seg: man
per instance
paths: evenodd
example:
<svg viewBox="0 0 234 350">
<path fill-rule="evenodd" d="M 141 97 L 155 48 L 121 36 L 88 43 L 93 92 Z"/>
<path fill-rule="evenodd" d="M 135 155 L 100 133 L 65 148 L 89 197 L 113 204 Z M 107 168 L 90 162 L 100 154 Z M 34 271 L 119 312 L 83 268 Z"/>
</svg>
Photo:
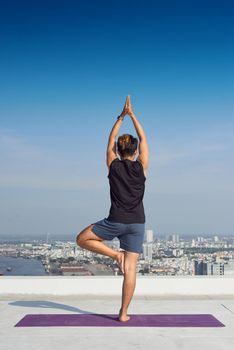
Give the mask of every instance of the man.
<svg viewBox="0 0 234 350">
<path fill-rule="evenodd" d="M 124 276 L 122 291 L 122 304 L 119 313 L 119 321 L 126 322 L 131 318 L 127 314 L 127 310 L 133 295 L 136 283 L 136 266 L 138 258 L 142 250 L 142 245 L 144 240 L 145 226 L 145 215 L 143 203 L 143 198 L 145 189 L 146 173 L 148 166 L 149 151 L 146 136 L 141 125 L 134 114 L 129 96 L 127 96 L 123 110 L 114 125 L 109 136 L 108 144 L 106 154 L 106 161 L 109 171 L 108 175 L 110 188 L 111 205 L 108 217 L 89 225 L 77 235 L 76 240 L 77 244 L 81 247 L 88 250 L 111 257 L 117 262 Z M 138 139 L 129 134 L 124 134 L 118 138 L 117 145 L 118 150 L 116 154 L 116 138 L 125 115 L 129 115 L 133 122 L 136 131 L 140 141 L 139 146 L 139 154 L 136 160 L 134 160 L 137 153 Z M 104 240 L 111 240 L 116 237 L 120 240 L 120 248 L 125 251 L 115 251 L 102 242 Z M 119 153 L 120 159 L 117 156 Z"/>
</svg>

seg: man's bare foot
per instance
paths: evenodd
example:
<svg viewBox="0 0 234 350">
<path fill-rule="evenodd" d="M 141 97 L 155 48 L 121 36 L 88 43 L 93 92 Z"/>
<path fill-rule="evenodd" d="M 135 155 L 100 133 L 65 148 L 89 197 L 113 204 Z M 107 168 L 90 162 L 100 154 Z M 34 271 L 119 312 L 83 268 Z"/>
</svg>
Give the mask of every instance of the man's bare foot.
<svg viewBox="0 0 234 350">
<path fill-rule="evenodd" d="M 120 309 L 119 314 L 119 321 L 124 322 L 128 321 L 130 318 L 131 317 L 125 314 L 127 313 L 122 313 L 122 309 Z"/>
<path fill-rule="evenodd" d="M 117 253 L 116 260 L 123 274 L 124 274 L 124 261 L 125 255 L 123 251 L 118 251 Z"/>
</svg>

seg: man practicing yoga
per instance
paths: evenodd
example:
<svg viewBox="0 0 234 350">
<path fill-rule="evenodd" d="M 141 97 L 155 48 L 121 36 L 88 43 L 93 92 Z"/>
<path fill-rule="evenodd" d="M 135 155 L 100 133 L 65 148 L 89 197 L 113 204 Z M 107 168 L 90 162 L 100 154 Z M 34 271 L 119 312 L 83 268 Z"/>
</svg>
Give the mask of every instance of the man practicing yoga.
<svg viewBox="0 0 234 350">
<path fill-rule="evenodd" d="M 109 171 L 108 175 L 110 188 L 111 205 L 108 217 L 89 225 L 77 235 L 76 241 L 79 246 L 85 249 L 113 258 L 118 264 L 124 276 L 122 291 L 122 304 L 119 313 L 119 321 L 126 322 L 131 318 L 127 314 L 127 310 L 132 298 L 135 289 L 136 281 L 136 267 L 138 258 L 142 250 L 142 245 L 144 240 L 145 226 L 145 215 L 143 203 L 143 198 L 145 189 L 146 173 L 148 166 L 149 151 L 146 136 L 141 125 L 134 114 L 130 100 L 130 96 L 127 96 L 123 110 L 114 125 L 109 136 L 108 144 L 106 154 L 106 161 Z M 116 151 L 116 138 L 125 115 L 129 115 L 132 120 L 140 141 L 139 146 L 139 153 L 136 160 L 133 160 L 137 154 L 138 146 L 138 139 L 129 134 L 124 134 L 118 138 Z M 120 247 L 124 251 L 117 251 L 106 245 L 101 241 L 106 240 L 111 240 L 116 237 L 120 240 Z"/>
</svg>

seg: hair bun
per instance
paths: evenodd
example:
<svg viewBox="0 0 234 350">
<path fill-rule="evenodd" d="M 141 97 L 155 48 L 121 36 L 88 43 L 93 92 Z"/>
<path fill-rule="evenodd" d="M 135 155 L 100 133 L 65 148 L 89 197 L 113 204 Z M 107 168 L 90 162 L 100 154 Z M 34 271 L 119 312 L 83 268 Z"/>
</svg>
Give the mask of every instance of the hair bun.
<svg viewBox="0 0 234 350">
<path fill-rule="evenodd" d="M 123 155 L 124 154 L 133 154 L 136 149 L 138 144 L 138 140 L 131 135 L 129 134 L 124 134 L 121 136 L 119 136 L 118 141 L 117 143 L 119 152 Z"/>
</svg>

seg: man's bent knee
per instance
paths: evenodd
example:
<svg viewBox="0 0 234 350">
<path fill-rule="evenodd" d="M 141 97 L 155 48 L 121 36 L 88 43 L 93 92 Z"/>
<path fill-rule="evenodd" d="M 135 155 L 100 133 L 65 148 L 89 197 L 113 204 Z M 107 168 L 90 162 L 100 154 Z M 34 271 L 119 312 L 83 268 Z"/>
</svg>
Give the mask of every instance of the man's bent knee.
<svg viewBox="0 0 234 350">
<path fill-rule="evenodd" d="M 85 234 L 90 226 L 89 226 L 87 227 L 78 233 L 76 237 L 76 240 L 77 246 L 78 244 L 81 248 L 86 239 L 86 235 Z"/>
<path fill-rule="evenodd" d="M 83 241 L 82 239 L 81 232 L 77 234 L 76 238 L 76 242 L 78 246 L 81 246 Z"/>
<path fill-rule="evenodd" d="M 92 239 L 102 241 L 103 239 L 97 236 L 91 231 L 94 225 L 95 224 L 91 224 L 84 229 L 77 235 L 76 240 L 77 245 L 82 246 L 85 242 L 87 240 Z"/>
</svg>

